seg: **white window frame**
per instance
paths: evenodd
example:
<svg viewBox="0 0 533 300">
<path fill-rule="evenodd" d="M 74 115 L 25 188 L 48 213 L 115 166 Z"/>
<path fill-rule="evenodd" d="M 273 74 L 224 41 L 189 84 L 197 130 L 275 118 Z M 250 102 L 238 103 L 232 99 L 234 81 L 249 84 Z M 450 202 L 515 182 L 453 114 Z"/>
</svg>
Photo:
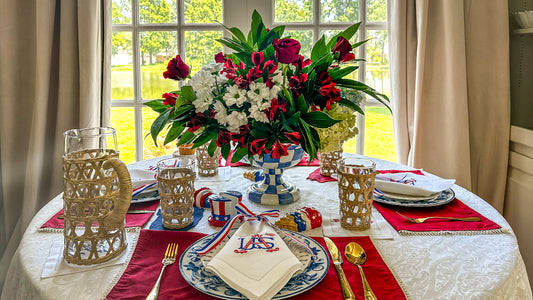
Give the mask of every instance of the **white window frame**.
<svg viewBox="0 0 533 300">
<path fill-rule="evenodd" d="M 141 89 L 140 50 L 140 33 L 146 31 L 170 31 L 177 32 L 178 54 L 185 55 L 184 32 L 189 31 L 223 30 L 225 36 L 229 35 L 220 24 L 185 24 L 183 15 L 184 7 L 182 0 L 177 0 L 177 24 L 140 24 L 139 16 L 138 0 L 131 0 L 132 24 L 112 24 L 112 32 L 131 32 L 132 40 L 134 99 L 108 100 L 111 104 L 103 107 L 134 107 L 135 157 L 137 161 L 143 160 L 143 153 L 142 110 L 144 103 L 153 99 L 143 99 Z M 229 27 L 239 27 L 244 33 L 249 30 L 251 17 L 253 10 L 257 10 L 262 16 L 264 22 L 267 27 L 286 25 L 286 30 L 313 30 L 313 44 L 319 39 L 321 30 L 327 30 L 344 29 L 353 23 L 321 23 L 320 18 L 321 0 L 313 0 L 313 22 L 291 23 L 274 23 L 274 14 L 275 0 L 222 0 L 223 5 L 222 16 L 222 23 Z M 366 39 L 367 30 L 388 30 L 386 22 L 366 22 L 367 12 L 367 0 L 360 0 L 360 10 L 359 19 L 364 21 L 360 25 L 358 33 L 360 41 Z M 356 138 L 356 154 L 364 154 L 365 124 L 365 115 L 358 115 L 357 122 L 359 133 Z M 366 71 L 366 63 L 360 62 L 358 72 L 358 80 L 365 83 Z M 373 99 L 368 99 L 361 104 L 364 111 L 366 106 L 381 106 L 382 104 Z M 363 43 L 358 49 L 361 57 L 366 57 L 366 47 Z M 110 114 L 105 114 L 104 124 L 110 124 Z"/>
</svg>

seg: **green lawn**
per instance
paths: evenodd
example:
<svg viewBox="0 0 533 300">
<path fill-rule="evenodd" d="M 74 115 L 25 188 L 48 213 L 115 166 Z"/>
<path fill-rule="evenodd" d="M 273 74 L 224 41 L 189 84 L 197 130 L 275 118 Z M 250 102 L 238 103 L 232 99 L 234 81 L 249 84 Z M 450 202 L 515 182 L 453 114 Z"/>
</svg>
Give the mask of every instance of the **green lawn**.
<svg viewBox="0 0 533 300">
<path fill-rule="evenodd" d="M 367 107 L 366 111 L 365 126 L 365 155 L 392 161 L 396 161 L 391 113 L 384 107 Z M 134 109 L 130 107 L 112 107 L 111 112 L 111 126 L 117 130 L 118 140 L 122 160 L 126 163 L 135 162 Z M 143 99 L 160 98 L 162 93 L 178 88 L 176 82 L 163 79 L 162 73 L 165 69 L 166 64 L 156 64 L 152 65 L 141 66 L 142 93 Z M 133 74 L 131 66 L 113 66 L 112 71 L 112 99 L 133 99 Z M 143 149 L 144 159 L 158 156 L 171 154 L 175 147 L 167 145 L 164 149 L 160 141 L 161 147 L 156 147 L 150 137 L 144 137 L 149 133 L 150 125 L 158 115 L 145 106 L 142 111 L 143 117 L 142 131 L 143 135 Z M 355 138 L 344 143 L 344 152 L 356 153 L 356 145 Z"/>
</svg>

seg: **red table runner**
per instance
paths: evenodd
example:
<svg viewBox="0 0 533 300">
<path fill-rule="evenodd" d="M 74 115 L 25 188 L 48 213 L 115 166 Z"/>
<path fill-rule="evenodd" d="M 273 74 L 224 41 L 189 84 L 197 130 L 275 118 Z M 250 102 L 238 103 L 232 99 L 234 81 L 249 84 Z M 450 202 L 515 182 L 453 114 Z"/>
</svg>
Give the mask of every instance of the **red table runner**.
<svg viewBox="0 0 533 300">
<path fill-rule="evenodd" d="M 205 234 L 192 232 L 180 232 L 145 230 L 141 230 L 137 245 L 130 262 L 122 276 L 107 296 L 107 299 L 145 299 L 157 279 L 162 266 L 161 261 L 164 255 L 164 250 L 169 242 L 177 242 L 179 246 L 179 256 L 195 241 L 205 236 Z M 378 299 L 405 299 L 404 293 L 368 237 L 331 237 L 342 252 L 349 242 L 356 241 L 365 249 L 367 256 L 367 261 L 363 266 L 367 279 Z M 215 299 L 214 297 L 204 294 L 188 284 L 182 276 L 179 270 L 179 258 L 175 263 L 167 267 L 162 278 L 159 299 Z M 330 268 L 324 279 L 316 287 L 290 299 L 342 299 L 342 295 L 333 265 L 330 261 Z M 357 300 L 363 298 L 363 289 L 357 266 L 344 262 L 343 267 Z M 318 242 L 326 249 L 323 237 L 312 237 Z"/>
<path fill-rule="evenodd" d="M 153 214 L 154 213 L 132 214 L 127 213 L 125 217 L 125 227 L 143 227 Z M 64 220 L 57 217 L 63 213 L 62 209 L 40 227 L 42 229 L 46 228 L 63 229 L 64 227 Z M 155 211 L 157 208 L 160 200 L 143 203 L 131 204 L 129 209 L 134 210 L 150 210 Z"/>
</svg>

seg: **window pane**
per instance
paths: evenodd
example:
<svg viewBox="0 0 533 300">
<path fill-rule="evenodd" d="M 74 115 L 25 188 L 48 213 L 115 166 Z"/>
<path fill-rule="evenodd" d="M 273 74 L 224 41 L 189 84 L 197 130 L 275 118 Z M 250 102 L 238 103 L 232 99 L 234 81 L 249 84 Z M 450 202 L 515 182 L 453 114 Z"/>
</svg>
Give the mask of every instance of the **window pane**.
<svg viewBox="0 0 533 300">
<path fill-rule="evenodd" d="M 390 80 L 389 76 L 388 47 L 387 30 L 369 30 L 367 33 L 369 40 L 366 44 L 366 49 L 367 53 L 366 58 L 366 80 L 367 84 L 373 87 L 378 91 L 387 95 L 390 96 Z"/>
<path fill-rule="evenodd" d="M 396 156 L 394 138 L 392 123 L 392 116 L 389 110 L 386 107 L 380 106 L 378 107 L 367 107 L 365 111 L 365 149 L 364 154 L 368 156 L 382 159 L 394 162 L 396 162 Z"/>
<path fill-rule="evenodd" d="M 120 159 L 126 164 L 130 163 L 135 162 L 135 145 L 134 122 L 134 109 L 131 107 L 112 107 L 111 110 L 111 115 L 110 126 L 116 129 L 117 133 L 117 137 L 120 154 Z"/>
<path fill-rule="evenodd" d="M 343 151 L 347 153 L 356 153 L 356 144 L 357 136 L 354 137 L 344 142 L 343 147 Z M 360 116 L 359 114 L 358 117 Z"/>
<path fill-rule="evenodd" d="M 134 95 L 133 88 L 133 76 L 132 53 L 132 36 L 131 32 L 114 32 L 112 35 L 111 80 L 111 99 L 116 100 L 133 99 Z"/>
<path fill-rule="evenodd" d="M 155 31 L 151 32 L 142 32 L 140 36 L 141 63 L 142 95 L 142 99 L 149 99 L 160 98 L 163 93 L 172 90 L 176 90 L 178 87 L 175 81 L 168 79 L 164 79 L 162 74 L 166 69 L 169 60 L 176 55 L 177 36 L 176 32 L 160 31 Z"/>
<path fill-rule="evenodd" d="M 113 0 L 112 3 L 112 23 L 115 24 L 131 24 L 131 16 L 132 14 L 131 9 L 131 5 L 130 0 Z"/>
<path fill-rule="evenodd" d="M 185 63 L 191 67 L 191 74 L 194 74 L 199 71 L 201 67 L 209 63 L 214 63 L 214 55 L 223 50 L 222 45 L 215 40 L 222 38 L 222 31 L 186 31 L 184 36 L 185 40 Z"/>
<path fill-rule="evenodd" d="M 371 22 L 386 22 L 387 20 L 387 0 L 367 0 L 367 20 Z"/>
<path fill-rule="evenodd" d="M 301 46 L 300 54 L 304 56 L 309 58 L 310 57 L 313 44 L 313 32 L 309 30 L 285 30 L 284 34 L 285 36 L 289 36 L 293 39 L 295 39 L 299 41 Z"/>
<path fill-rule="evenodd" d="M 222 0 L 184 0 L 184 17 L 185 23 L 213 23 L 222 22 Z"/>
<path fill-rule="evenodd" d="M 275 22 L 295 23 L 296 22 L 313 22 L 313 9 L 312 0 L 275 0 L 275 9 L 274 14 L 275 18 Z"/>
<path fill-rule="evenodd" d="M 158 146 L 156 147 L 152 138 L 149 134 L 151 125 L 156 118 L 159 114 L 155 112 L 149 107 L 143 107 L 142 110 L 143 126 L 142 124 L 143 148 L 143 160 L 167 155 L 171 155 L 177 149 L 176 145 L 177 141 L 170 142 L 166 145 L 163 144 L 166 136 L 165 131 L 157 137 Z"/>
<path fill-rule="evenodd" d="M 332 22 L 349 22 L 356 23 L 359 19 L 359 0 L 321 0 L 321 22 L 327 23 Z"/>
<path fill-rule="evenodd" d="M 139 19 L 140 23 L 145 24 L 177 23 L 177 17 L 176 0 L 139 0 Z"/>
</svg>

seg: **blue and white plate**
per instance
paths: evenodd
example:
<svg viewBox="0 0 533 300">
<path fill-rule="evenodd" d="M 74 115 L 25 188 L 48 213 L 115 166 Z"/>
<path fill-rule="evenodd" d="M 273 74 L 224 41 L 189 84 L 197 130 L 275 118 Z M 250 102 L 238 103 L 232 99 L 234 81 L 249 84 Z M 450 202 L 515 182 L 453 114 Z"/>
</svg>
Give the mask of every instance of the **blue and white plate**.
<svg viewBox="0 0 533 300">
<path fill-rule="evenodd" d="M 438 196 L 423 200 L 414 201 L 410 199 L 390 198 L 385 195 L 380 195 L 374 192 L 374 201 L 385 204 L 400 206 L 413 207 L 429 207 L 438 206 L 446 204 L 450 202 L 455 198 L 455 194 L 452 189 L 447 189 L 440 193 Z"/>
<path fill-rule="evenodd" d="M 223 299 L 248 299 L 227 285 L 222 279 L 213 273 L 205 270 L 201 257 L 196 253 L 196 249 L 200 248 L 211 240 L 214 236 L 214 233 L 197 241 L 187 248 L 182 255 L 179 263 L 180 271 L 185 280 L 195 288 L 202 292 L 215 297 Z M 326 276 L 329 266 L 329 259 L 325 250 L 318 242 L 306 236 L 296 232 L 290 232 L 308 245 L 316 255 L 316 259 L 312 260 L 304 271 L 292 277 L 286 285 L 271 299 L 285 299 L 307 291 L 319 283 Z"/>
<path fill-rule="evenodd" d="M 133 197 L 132 198 L 131 203 L 140 203 L 152 201 L 160 199 L 159 194 L 157 189 L 147 192 L 141 193 Z"/>
</svg>

